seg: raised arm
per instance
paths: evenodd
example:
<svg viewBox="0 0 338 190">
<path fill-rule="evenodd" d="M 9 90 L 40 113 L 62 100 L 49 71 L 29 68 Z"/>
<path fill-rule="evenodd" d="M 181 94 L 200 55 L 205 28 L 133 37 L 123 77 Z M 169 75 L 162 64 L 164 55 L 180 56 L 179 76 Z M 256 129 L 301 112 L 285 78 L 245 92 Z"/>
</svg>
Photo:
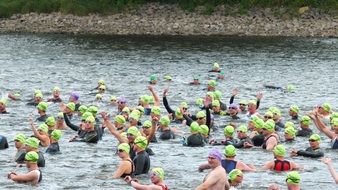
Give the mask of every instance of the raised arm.
<svg viewBox="0 0 338 190">
<path fill-rule="evenodd" d="M 29 121 L 29 122 L 31 126 L 31 128 L 34 134 L 34 136 L 40 140 L 44 138 L 42 137 L 44 136 L 40 135 L 35 126 L 32 118 L 30 116 Z"/>
<path fill-rule="evenodd" d="M 334 139 L 336 137 L 335 133 L 329 130 L 329 129 L 323 122 L 318 115 L 317 111 L 315 114 L 314 112 L 314 114 L 310 116 L 315 124 L 316 127 L 327 136 L 331 139 Z"/>
<path fill-rule="evenodd" d="M 149 85 L 148 88 L 152 95 L 154 99 L 154 106 L 160 106 L 160 101 L 158 96 L 151 85 Z"/>
<path fill-rule="evenodd" d="M 174 116 L 175 113 L 171 108 L 169 105 L 169 104 L 166 97 L 169 89 L 167 87 L 165 90 L 164 88 L 163 95 L 163 103 L 165 108 L 169 114 L 173 114 Z"/>
<path fill-rule="evenodd" d="M 71 123 L 66 113 L 63 113 L 64 119 L 65 122 L 68 127 L 75 131 L 79 131 L 80 127 Z"/>
<path fill-rule="evenodd" d="M 147 137 L 148 143 L 148 145 L 153 138 L 155 134 L 158 122 L 159 122 L 159 118 L 155 116 L 153 117 L 152 118 L 152 127 L 150 133 Z"/>
<path fill-rule="evenodd" d="M 256 105 L 256 109 L 258 109 L 260 104 L 260 102 L 263 97 L 263 93 L 261 92 L 259 92 L 259 94 L 258 92 L 256 96 L 257 100 Z"/>
<path fill-rule="evenodd" d="M 238 94 L 238 91 L 235 87 L 233 90 L 232 88 L 231 98 L 230 96 L 229 104 L 232 104 L 234 101 L 235 96 Z"/>
<path fill-rule="evenodd" d="M 335 181 L 336 184 L 338 184 L 338 175 L 334 168 L 333 168 L 331 159 L 329 158 L 323 158 L 322 161 L 324 163 L 328 166 L 329 171 Z"/>
<path fill-rule="evenodd" d="M 105 126 L 106 126 L 111 133 L 119 142 L 120 143 L 127 143 L 129 142 L 125 140 L 115 128 L 111 122 L 109 120 L 107 113 L 103 112 L 100 113 L 104 121 Z"/>
</svg>

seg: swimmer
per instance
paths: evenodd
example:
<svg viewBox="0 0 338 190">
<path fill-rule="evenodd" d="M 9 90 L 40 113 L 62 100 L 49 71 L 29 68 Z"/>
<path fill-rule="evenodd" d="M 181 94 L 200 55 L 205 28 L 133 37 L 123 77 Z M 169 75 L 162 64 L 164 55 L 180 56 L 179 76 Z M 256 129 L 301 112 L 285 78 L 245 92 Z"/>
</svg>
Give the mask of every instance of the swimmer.
<svg viewBox="0 0 338 190">
<path fill-rule="evenodd" d="M 274 160 L 266 162 L 262 169 L 266 170 L 270 170 L 279 171 L 277 172 L 283 171 L 296 170 L 300 168 L 296 163 L 289 161 L 284 159 L 286 154 L 286 150 L 284 146 L 280 144 L 276 146 L 275 146 L 273 150 Z"/>
<path fill-rule="evenodd" d="M 138 190 L 169 190 L 169 189 L 163 180 L 164 180 L 164 176 L 165 174 L 162 168 L 153 168 L 150 174 L 149 175 L 150 178 L 152 183 L 151 185 L 142 185 L 138 180 L 134 179 L 133 179 L 129 176 L 128 175 L 125 179 L 125 181 L 129 184 L 134 188 Z"/>
<path fill-rule="evenodd" d="M 7 100 L 3 98 L 4 99 L 0 99 L 0 114 L 8 114 L 9 112 L 8 113 L 6 109 L 7 105 Z"/>
<path fill-rule="evenodd" d="M 51 102 L 55 103 L 62 102 L 62 100 L 60 96 L 61 91 L 60 88 L 56 86 L 56 87 L 53 88 L 52 93 L 53 97 L 52 97 L 47 100 L 47 102 Z"/>
<path fill-rule="evenodd" d="M 118 145 L 117 150 L 118 148 L 117 153 L 121 160 L 118 167 L 114 173 L 113 176 L 113 178 L 124 178 L 127 176 L 133 176 L 134 174 L 135 167 L 134 164 L 129 155 L 130 149 L 130 147 L 128 143 L 122 143 Z"/>
<path fill-rule="evenodd" d="M 320 143 L 321 139 L 319 135 L 318 134 L 314 134 L 310 136 L 309 141 L 310 147 L 309 147 L 305 150 L 299 150 L 293 149 L 291 152 L 291 156 L 301 156 L 313 158 L 319 158 L 324 156 L 324 154 L 320 148 Z"/>
</svg>

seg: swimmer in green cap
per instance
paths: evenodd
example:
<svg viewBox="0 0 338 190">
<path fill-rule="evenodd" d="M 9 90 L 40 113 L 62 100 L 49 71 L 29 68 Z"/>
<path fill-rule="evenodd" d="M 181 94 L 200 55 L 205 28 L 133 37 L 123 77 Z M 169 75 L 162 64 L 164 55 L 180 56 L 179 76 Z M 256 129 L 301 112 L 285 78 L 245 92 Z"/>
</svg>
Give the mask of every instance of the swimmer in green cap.
<svg viewBox="0 0 338 190">
<path fill-rule="evenodd" d="M 43 101 L 43 95 L 41 91 L 39 90 L 35 90 L 33 99 L 29 101 L 26 105 L 32 106 L 36 106 L 41 102 Z"/>
<path fill-rule="evenodd" d="M 302 128 L 298 130 L 296 134 L 296 136 L 307 137 L 309 137 L 313 133 L 311 129 L 310 130 L 311 119 L 309 116 L 302 116 L 300 120 L 300 128 Z"/>
<path fill-rule="evenodd" d="M 288 189 L 289 190 L 300 190 L 300 184 L 301 178 L 300 174 L 296 171 L 292 171 L 287 174 L 286 181 Z"/>
<path fill-rule="evenodd" d="M 320 144 L 321 138 L 318 134 L 314 134 L 310 136 L 309 141 L 310 147 L 309 147 L 305 150 L 299 150 L 293 149 L 291 152 L 291 156 L 301 156 L 313 158 L 319 158 L 324 156 L 324 154 L 320 148 Z"/>
<path fill-rule="evenodd" d="M 49 146 L 50 144 L 50 140 L 48 134 L 48 126 L 45 124 L 44 123 L 39 125 L 39 127 L 37 130 L 34 124 L 33 120 L 30 116 L 29 120 L 29 124 L 30 124 L 35 137 L 40 140 L 42 146 L 45 147 Z"/>
<path fill-rule="evenodd" d="M 218 63 L 216 62 L 214 62 L 211 70 L 207 71 L 210 72 L 219 72 L 217 73 L 221 72 L 221 69 Z"/>
<path fill-rule="evenodd" d="M 8 114 L 9 112 L 8 113 L 6 109 L 7 105 L 7 100 L 5 98 L 1 98 L 3 99 L 0 99 L 0 114 Z"/>
<path fill-rule="evenodd" d="M 338 118 L 333 118 L 331 121 L 331 131 L 330 128 L 327 126 L 326 126 L 322 120 L 322 118 L 317 114 L 316 114 L 310 118 L 314 121 L 315 125 L 319 130 L 320 131 L 324 133 L 327 137 L 331 139 L 331 148 L 334 149 L 338 149 Z"/>
<path fill-rule="evenodd" d="M 40 141 L 36 138 L 34 137 L 30 137 L 25 140 L 25 148 L 26 152 L 31 152 L 31 151 L 35 152 L 39 155 L 38 160 L 38 167 L 44 167 L 45 165 L 45 161 L 43 153 L 40 151 L 39 150 L 39 145 Z M 24 163 L 26 154 L 22 154 L 18 157 L 16 161 L 19 165 L 20 164 Z"/>
<path fill-rule="evenodd" d="M 153 85 L 157 84 L 157 76 L 154 74 L 152 74 L 149 78 L 149 84 Z"/>
<path fill-rule="evenodd" d="M 235 187 L 239 186 L 242 182 L 244 177 L 242 171 L 238 169 L 236 169 L 232 170 L 229 174 L 229 176 L 228 180 L 230 184 L 230 186 Z"/>
<path fill-rule="evenodd" d="M 20 133 L 18 134 L 14 137 L 15 148 L 16 146 L 17 151 L 15 156 L 15 160 L 17 160 L 21 155 L 26 153 L 25 146 L 26 136 L 24 134 Z"/>
<path fill-rule="evenodd" d="M 196 75 L 193 76 L 193 81 L 188 83 L 191 85 L 200 85 L 201 84 L 200 81 L 199 77 L 200 79 L 200 77 Z"/>
<path fill-rule="evenodd" d="M 128 143 L 122 143 L 118 145 L 117 149 L 117 153 L 121 160 L 117 169 L 114 173 L 113 176 L 113 178 L 124 178 L 127 176 L 133 175 L 135 168 L 134 164 L 130 157 L 129 153 L 130 151 L 130 147 Z"/>
<path fill-rule="evenodd" d="M 291 120 L 296 121 L 298 121 L 299 117 L 299 107 L 296 105 L 291 105 L 289 109 L 289 116 L 291 116 Z"/>
<path fill-rule="evenodd" d="M 55 103 L 62 102 L 62 100 L 60 96 L 61 91 L 60 88 L 56 86 L 56 88 L 55 86 L 52 90 L 52 94 L 54 96 L 50 98 L 46 101 L 48 102 L 52 102 Z"/>
<path fill-rule="evenodd" d="M 165 175 L 164 170 L 161 168 L 153 168 L 150 174 L 149 175 L 150 178 L 152 183 L 151 185 L 143 185 L 136 179 L 131 178 L 131 176 L 127 176 L 124 180 L 134 188 L 139 190 L 143 189 L 156 190 L 170 190 L 164 182 L 164 179 Z"/>
<path fill-rule="evenodd" d="M 58 143 L 61 137 L 62 137 L 62 133 L 61 130 L 56 129 L 54 130 L 53 130 L 50 136 L 51 142 L 51 143 L 48 148 L 47 147 L 46 153 L 53 154 L 59 153 L 60 152 L 59 143 Z"/>
<path fill-rule="evenodd" d="M 276 146 L 275 147 L 273 150 L 274 160 L 266 162 L 264 166 L 263 165 L 263 169 L 267 170 L 284 171 L 295 170 L 299 169 L 299 166 L 295 163 L 284 159 L 286 154 L 286 148 L 282 145 L 280 144 Z"/>
<path fill-rule="evenodd" d="M 48 104 L 47 102 L 41 102 L 36 106 L 39 116 L 39 117 L 35 120 L 41 122 L 45 122 L 48 116 L 46 113 L 47 112 Z"/>
<path fill-rule="evenodd" d="M 188 110 L 188 104 L 185 102 L 181 102 L 180 107 L 175 110 L 177 111 L 172 110 L 168 102 L 167 97 L 167 93 L 169 92 L 169 88 L 165 88 L 163 92 L 163 102 L 164 106 L 167 111 L 169 115 L 169 116 L 173 122 L 178 123 L 182 123 L 182 122 L 184 119 L 183 115 L 180 110 L 180 109 L 184 109 L 182 110 L 186 111 Z"/>
</svg>

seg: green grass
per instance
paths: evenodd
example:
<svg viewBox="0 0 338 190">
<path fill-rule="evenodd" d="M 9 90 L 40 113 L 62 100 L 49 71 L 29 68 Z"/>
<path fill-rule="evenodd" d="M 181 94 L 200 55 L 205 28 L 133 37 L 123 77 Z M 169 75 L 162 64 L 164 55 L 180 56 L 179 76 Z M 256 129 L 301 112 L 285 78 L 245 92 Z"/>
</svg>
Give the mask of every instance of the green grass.
<svg viewBox="0 0 338 190">
<path fill-rule="evenodd" d="M 0 0 L 0 17 L 9 17 L 14 14 L 34 12 L 41 13 L 60 12 L 65 14 L 86 15 L 92 13 L 107 14 L 119 12 L 130 9 L 134 9 L 145 3 L 152 2 L 157 2 L 163 4 L 178 4 L 183 9 L 189 11 L 194 11 L 196 7 L 203 6 L 206 14 L 212 14 L 217 6 L 220 5 L 234 6 L 238 8 L 238 14 L 244 14 L 254 7 L 270 8 L 277 9 L 281 6 L 294 11 L 303 6 L 310 6 L 326 12 L 338 12 L 338 0 Z"/>
</svg>

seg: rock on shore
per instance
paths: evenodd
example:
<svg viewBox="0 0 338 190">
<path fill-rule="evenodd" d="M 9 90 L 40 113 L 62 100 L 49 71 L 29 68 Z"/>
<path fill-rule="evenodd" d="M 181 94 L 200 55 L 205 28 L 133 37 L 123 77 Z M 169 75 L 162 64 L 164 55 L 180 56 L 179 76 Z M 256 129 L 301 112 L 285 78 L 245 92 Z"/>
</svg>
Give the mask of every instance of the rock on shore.
<svg viewBox="0 0 338 190">
<path fill-rule="evenodd" d="M 92 14 L 88 16 L 63 15 L 59 13 L 43 14 L 34 13 L 15 15 L 9 18 L 0 20 L 0 33 L 12 32 L 45 33 L 93 34 L 122 35 L 231 35 L 254 36 L 331 36 L 338 37 L 338 18 L 330 15 L 322 14 L 315 10 L 311 9 L 303 11 L 298 17 L 292 17 L 287 14 L 276 16 L 274 12 L 269 9 L 254 10 L 245 15 L 228 16 L 232 14 L 226 14 L 228 9 L 222 6 L 217 8 L 211 15 L 206 15 L 200 8 L 193 12 L 187 12 L 174 5 L 147 4 L 137 10 L 111 15 L 103 16 L 96 14 Z"/>
</svg>

